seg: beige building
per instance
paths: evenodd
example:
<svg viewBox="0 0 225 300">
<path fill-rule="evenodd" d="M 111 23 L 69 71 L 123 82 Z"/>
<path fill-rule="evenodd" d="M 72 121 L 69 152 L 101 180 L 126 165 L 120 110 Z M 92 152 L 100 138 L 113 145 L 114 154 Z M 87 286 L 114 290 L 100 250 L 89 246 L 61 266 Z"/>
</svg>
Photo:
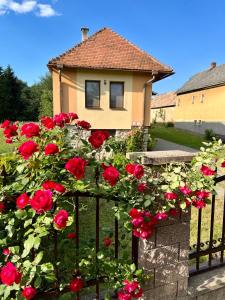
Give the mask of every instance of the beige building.
<svg viewBox="0 0 225 300">
<path fill-rule="evenodd" d="M 208 69 L 193 76 L 177 91 L 177 104 L 175 113 L 176 127 L 186 129 L 197 132 L 202 133 L 207 129 L 212 129 L 219 134 L 225 135 L 225 64 L 218 66 L 214 62 Z"/>
<path fill-rule="evenodd" d="M 152 96 L 151 106 L 151 110 L 150 115 L 151 123 L 165 123 L 170 122 L 174 123 L 175 122 L 175 118 L 176 98 L 176 93 L 174 92 L 168 92 L 168 93 L 157 95 L 153 97 Z"/>
<path fill-rule="evenodd" d="M 134 126 L 150 126 L 150 106 L 152 91 L 152 84 L 155 82 L 173 74 L 173 70 L 169 67 L 161 63 L 150 55 L 110 29 L 105 27 L 88 38 L 88 28 L 82 28 L 82 42 L 76 45 L 68 51 L 49 61 L 48 66 L 51 72 L 53 80 L 53 106 L 54 114 L 62 112 L 76 112 L 80 118 L 91 122 L 93 129 L 106 129 L 129 130 Z"/>
</svg>

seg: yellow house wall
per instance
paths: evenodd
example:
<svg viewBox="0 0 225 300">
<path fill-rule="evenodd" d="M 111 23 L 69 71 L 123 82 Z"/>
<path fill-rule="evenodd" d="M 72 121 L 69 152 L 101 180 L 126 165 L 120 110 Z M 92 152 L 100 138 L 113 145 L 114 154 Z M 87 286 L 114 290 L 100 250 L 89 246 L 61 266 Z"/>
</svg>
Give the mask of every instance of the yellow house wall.
<svg viewBox="0 0 225 300">
<path fill-rule="evenodd" d="M 186 121 L 189 122 L 193 122 L 194 120 L 209 121 L 215 122 L 216 121 L 225 121 L 225 86 L 220 86 L 222 87 L 218 87 L 204 90 L 190 93 L 177 96 L 177 104 L 175 114 L 175 120 L 178 122 Z M 204 94 L 204 100 L 201 104 L 201 98 Z M 193 95 L 195 97 L 193 105 L 192 103 L 192 99 Z"/>
<path fill-rule="evenodd" d="M 62 70 L 61 75 L 61 91 L 60 93 L 59 72 L 52 70 L 53 84 L 53 108 L 54 114 L 61 112 L 76 112 L 80 118 L 91 122 L 93 129 L 131 129 L 132 126 L 139 125 L 137 126 L 143 125 L 144 86 L 145 82 L 149 80 L 149 76 L 140 74 L 134 75 L 130 72 L 118 72 L 110 71 L 110 72 L 78 70 Z M 85 108 L 85 80 L 100 80 L 100 108 L 98 109 Z M 109 97 L 110 81 L 115 81 L 124 82 L 124 109 L 120 110 L 109 108 Z M 146 110 L 145 116 L 146 120 L 145 125 L 150 125 L 150 109 L 151 91 L 152 89 L 151 84 L 147 87 L 145 100 Z M 60 97 L 61 99 L 61 106 L 60 103 Z"/>
<path fill-rule="evenodd" d="M 152 108 L 151 111 L 151 123 L 156 122 L 162 123 L 167 122 L 174 122 L 175 120 L 175 108 L 174 106 L 172 107 L 166 107 L 159 109 L 161 108 Z"/>
</svg>

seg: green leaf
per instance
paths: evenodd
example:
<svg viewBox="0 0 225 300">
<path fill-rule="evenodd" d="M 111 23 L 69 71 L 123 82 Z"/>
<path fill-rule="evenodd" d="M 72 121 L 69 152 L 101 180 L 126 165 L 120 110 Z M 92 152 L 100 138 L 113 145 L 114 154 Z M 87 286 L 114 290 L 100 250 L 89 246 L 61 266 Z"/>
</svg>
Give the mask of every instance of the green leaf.
<svg viewBox="0 0 225 300">
<path fill-rule="evenodd" d="M 22 258 L 25 258 L 30 252 L 30 251 L 33 247 L 34 246 L 35 238 L 33 235 L 29 235 L 28 239 L 24 242 L 24 250 L 22 254 Z"/>
<path fill-rule="evenodd" d="M 134 263 L 130 265 L 131 272 L 134 273 L 136 269 L 136 267 Z"/>
<path fill-rule="evenodd" d="M 25 210 L 20 210 L 20 209 L 16 211 L 15 214 L 18 219 L 22 219 L 22 220 L 26 218 L 27 214 Z"/>
<path fill-rule="evenodd" d="M 148 199 L 144 202 L 144 207 L 146 208 L 150 206 L 151 205 L 151 201 L 152 200 Z"/>
<path fill-rule="evenodd" d="M 41 261 L 43 257 L 43 251 L 42 251 L 38 253 L 33 262 L 34 265 L 38 265 Z"/>
</svg>

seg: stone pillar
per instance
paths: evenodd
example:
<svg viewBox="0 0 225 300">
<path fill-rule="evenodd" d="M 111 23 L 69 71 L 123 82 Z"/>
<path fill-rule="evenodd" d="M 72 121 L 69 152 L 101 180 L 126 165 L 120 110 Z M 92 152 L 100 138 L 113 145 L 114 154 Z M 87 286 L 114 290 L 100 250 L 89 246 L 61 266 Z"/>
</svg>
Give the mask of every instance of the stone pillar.
<svg viewBox="0 0 225 300">
<path fill-rule="evenodd" d="M 189 242 L 190 224 L 190 210 L 186 213 L 181 213 L 178 217 L 162 221 L 157 226 L 154 235 L 148 240 L 140 240 L 139 249 L 139 267 L 145 268 L 145 272 L 152 276 L 150 280 L 146 282 L 143 288 L 144 291 L 142 299 L 145 300 L 162 300 L 187 299 L 189 269 L 188 266 Z"/>
</svg>

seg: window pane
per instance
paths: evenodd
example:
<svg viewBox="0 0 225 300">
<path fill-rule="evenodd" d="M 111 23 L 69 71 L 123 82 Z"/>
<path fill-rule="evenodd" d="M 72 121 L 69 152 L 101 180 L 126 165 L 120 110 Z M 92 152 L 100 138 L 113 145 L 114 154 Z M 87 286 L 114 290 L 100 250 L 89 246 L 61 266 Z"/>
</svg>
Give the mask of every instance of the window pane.
<svg viewBox="0 0 225 300">
<path fill-rule="evenodd" d="M 111 83 L 110 86 L 110 107 L 113 108 L 123 108 L 124 96 L 124 84 L 122 83 Z"/>
<path fill-rule="evenodd" d="M 99 107 L 100 103 L 100 82 L 96 81 L 86 81 L 86 92 L 85 90 L 86 97 L 85 101 L 86 103 L 86 107 Z"/>
</svg>

